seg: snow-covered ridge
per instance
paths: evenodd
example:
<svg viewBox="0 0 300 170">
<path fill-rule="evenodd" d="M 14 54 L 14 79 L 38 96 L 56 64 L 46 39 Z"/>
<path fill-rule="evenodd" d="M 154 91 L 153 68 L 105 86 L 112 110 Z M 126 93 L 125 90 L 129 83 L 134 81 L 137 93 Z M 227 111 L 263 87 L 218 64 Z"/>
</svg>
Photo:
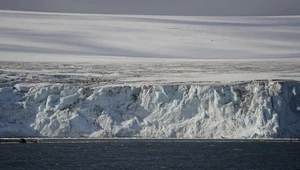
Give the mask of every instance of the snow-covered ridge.
<svg viewBox="0 0 300 170">
<path fill-rule="evenodd" d="M 243 83 L 227 85 L 218 84 L 212 85 L 155 85 L 104 87 L 84 87 L 61 84 L 20 84 L 0 88 L 0 137 L 34 136 L 45 137 L 131 137 L 154 138 L 283 138 L 300 138 L 300 81 L 252 81 Z"/>
<path fill-rule="evenodd" d="M 299 58 L 300 50 L 300 16 L 279 16 L 269 17 L 265 16 L 247 17 L 238 16 L 234 17 L 204 17 L 196 16 L 122 15 L 66 14 L 7 11 L 0 11 L 0 44 L 0 61 L 47 61 L 54 62 L 61 61 L 68 62 L 72 61 L 83 62 L 101 62 L 104 60 L 132 60 L 150 58 L 181 59 L 249 59 Z"/>
</svg>

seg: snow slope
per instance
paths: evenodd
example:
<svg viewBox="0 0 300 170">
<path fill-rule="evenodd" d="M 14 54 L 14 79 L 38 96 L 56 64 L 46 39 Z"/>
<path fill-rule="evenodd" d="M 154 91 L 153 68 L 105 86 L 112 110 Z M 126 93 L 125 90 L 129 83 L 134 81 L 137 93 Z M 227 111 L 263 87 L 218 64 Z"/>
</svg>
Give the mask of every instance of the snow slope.
<svg viewBox="0 0 300 170">
<path fill-rule="evenodd" d="M 252 81 L 227 85 L 216 84 L 212 85 L 152 85 L 105 87 L 85 87 L 63 84 L 18 84 L 0 88 L 0 137 L 32 136 L 55 137 L 132 137 L 155 138 L 283 138 L 300 138 L 300 83 L 296 81 Z"/>
<path fill-rule="evenodd" d="M 218 59 L 250 59 L 273 58 L 299 58 L 300 50 L 300 16 L 249 17 L 209 17 L 187 16 L 156 16 L 134 15 L 105 15 L 44 13 L 9 11 L 0 11 L 0 60 L 17 61 L 96 61 L 99 59 L 112 59 L 125 58 L 129 60 L 135 60 L 135 58 L 145 58 Z"/>
</svg>

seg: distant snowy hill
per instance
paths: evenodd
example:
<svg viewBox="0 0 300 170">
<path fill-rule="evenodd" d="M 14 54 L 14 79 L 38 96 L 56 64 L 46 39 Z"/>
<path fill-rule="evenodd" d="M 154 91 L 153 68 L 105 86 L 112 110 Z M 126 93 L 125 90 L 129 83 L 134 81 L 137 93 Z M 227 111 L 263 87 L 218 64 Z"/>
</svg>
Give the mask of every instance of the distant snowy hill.
<svg viewBox="0 0 300 170">
<path fill-rule="evenodd" d="M 147 58 L 222 59 L 245 59 L 278 58 L 299 58 L 300 52 L 300 16 L 268 17 L 207 17 L 173 16 L 117 15 L 68 14 L 48 13 L 40 13 L 9 11 L 0 11 L 0 20 L 2 24 L 0 26 L 0 60 L 34 61 L 38 60 L 43 61 L 73 61 L 80 60 L 85 61 L 100 58 L 124 57 Z"/>
</svg>

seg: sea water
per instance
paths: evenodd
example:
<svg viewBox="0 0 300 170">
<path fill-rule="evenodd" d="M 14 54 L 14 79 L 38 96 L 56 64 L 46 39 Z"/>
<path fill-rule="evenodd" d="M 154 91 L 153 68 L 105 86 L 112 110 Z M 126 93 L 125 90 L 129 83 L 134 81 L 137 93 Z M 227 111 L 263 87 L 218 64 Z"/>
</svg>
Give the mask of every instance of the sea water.
<svg viewBox="0 0 300 170">
<path fill-rule="evenodd" d="M 286 142 L 199 142 L 187 141 L 189 142 L 171 141 L 166 142 L 160 141 L 131 141 L 122 140 L 118 141 L 93 142 L 81 143 L 45 143 L 9 144 L 0 144 L 0 170 L 9 169 L 268 169 L 272 170 L 277 169 L 300 169 L 300 143 Z"/>
</svg>

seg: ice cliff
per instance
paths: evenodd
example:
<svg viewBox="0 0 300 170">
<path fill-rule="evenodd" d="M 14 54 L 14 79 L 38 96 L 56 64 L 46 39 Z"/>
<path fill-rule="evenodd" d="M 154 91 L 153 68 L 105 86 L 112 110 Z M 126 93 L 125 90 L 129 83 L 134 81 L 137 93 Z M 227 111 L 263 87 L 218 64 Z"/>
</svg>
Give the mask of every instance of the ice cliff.
<svg viewBox="0 0 300 170">
<path fill-rule="evenodd" d="M 129 137 L 156 138 L 300 138 L 300 82 L 292 81 L 252 81 L 227 85 L 218 84 L 212 85 L 154 85 L 107 87 L 82 87 L 65 84 L 26 84 L 4 85 L 0 86 L 0 137 L 36 136 L 43 137 Z"/>
</svg>

